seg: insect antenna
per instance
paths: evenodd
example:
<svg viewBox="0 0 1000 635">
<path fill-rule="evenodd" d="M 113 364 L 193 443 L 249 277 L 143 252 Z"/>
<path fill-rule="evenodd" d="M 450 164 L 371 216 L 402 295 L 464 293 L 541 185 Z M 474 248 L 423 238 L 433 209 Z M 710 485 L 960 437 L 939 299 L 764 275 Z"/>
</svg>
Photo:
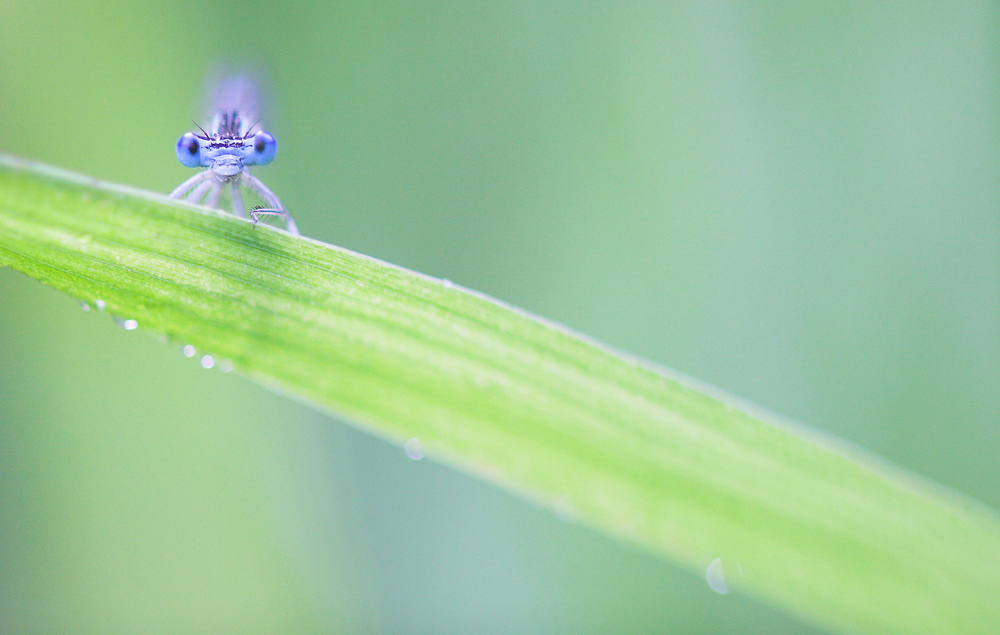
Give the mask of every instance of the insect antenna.
<svg viewBox="0 0 1000 635">
<path fill-rule="evenodd" d="M 257 119 L 248 129 L 246 133 L 243 138 L 244 139 L 248 139 L 251 134 L 254 128 L 255 127 L 260 123 L 260 119 Z"/>
<path fill-rule="evenodd" d="M 198 128 L 201 132 L 204 138 L 209 140 L 210 136 L 198 123 L 193 120 L 192 121 L 196 128 Z"/>
</svg>

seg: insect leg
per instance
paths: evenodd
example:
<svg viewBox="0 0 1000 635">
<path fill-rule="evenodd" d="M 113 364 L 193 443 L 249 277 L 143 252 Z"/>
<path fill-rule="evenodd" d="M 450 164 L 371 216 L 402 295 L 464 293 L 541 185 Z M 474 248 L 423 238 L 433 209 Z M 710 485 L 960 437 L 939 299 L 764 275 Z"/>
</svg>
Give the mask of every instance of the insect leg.
<svg viewBox="0 0 1000 635">
<path fill-rule="evenodd" d="M 185 181 L 171 192 L 168 196 L 169 198 L 176 199 L 182 198 L 183 195 L 210 176 L 210 171 L 206 170 L 197 174 Z"/>
<path fill-rule="evenodd" d="M 217 182 L 213 182 L 213 188 L 210 190 L 206 199 L 205 205 L 209 207 L 216 208 L 217 206 L 218 200 L 224 186 L 222 183 Z"/>
<path fill-rule="evenodd" d="M 239 188 L 239 184 L 235 182 L 230 183 L 231 190 L 232 208 L 233 214 L 239 218 L 246 218 L 246 216 L 242 199 L 242 195 Z"/>
<path fill-rule="evenodd" d="M 185 198 L 187 200 L 194 203 L 200 203 L 202 199 L 205 195 L 215 184 L 212 179 L 206 179 L 192 189 Z"/>
<path fill-rule="evenodd" d="M 287 231 L 295 235 L 299 234 L 296 224 L 289 213 L 285 210 L 280 201 L 260 180 L 254 177 L 245 171 L 241 177 L 241 181 L 247 188 L 256 193 L 266 202 L 272 207 L 269 208 L 255 209 L 250 212 L 251 219 L 256 223 L 258 215 L 272 215 L 281 216 L 285 221 Z"/>
</svg>

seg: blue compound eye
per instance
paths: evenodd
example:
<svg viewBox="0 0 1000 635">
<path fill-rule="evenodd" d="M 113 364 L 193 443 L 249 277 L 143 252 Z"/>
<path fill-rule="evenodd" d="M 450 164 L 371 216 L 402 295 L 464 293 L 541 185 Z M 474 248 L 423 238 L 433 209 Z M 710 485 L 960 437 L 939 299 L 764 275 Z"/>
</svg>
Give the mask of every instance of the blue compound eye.
<svg viewBox="0 0 1000 635">
<path fill-rule="evenodd" d="M 260 131 L 253 136 L 254 162 L 257 165 L 265 165 L 269 163 L 274 159 L 277 149 L 277 144 L 273 136 L 265 131 Z"/>
<path fill-rule="evenodd" d="M 200 143 L 198 137 L 192 133 L 188 132 L 181 136 L 176 145 L 176 155 L 181 164 L 187 167 L 198 167 L 200 164 Z"/>
</svg>

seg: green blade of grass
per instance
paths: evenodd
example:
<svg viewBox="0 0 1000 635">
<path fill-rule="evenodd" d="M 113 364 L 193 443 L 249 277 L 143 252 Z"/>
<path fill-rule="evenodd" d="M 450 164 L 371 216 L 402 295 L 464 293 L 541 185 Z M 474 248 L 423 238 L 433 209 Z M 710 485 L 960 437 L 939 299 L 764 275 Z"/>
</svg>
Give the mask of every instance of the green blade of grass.
<svg viewBox="0 0 1000 635">
<path fill-rule="evenodd" d="M 838 442 L 785 423 L 647 363 L 631 359 L 555 325 L 478 294 L 367 257 L 214 212 L 0 156 L 0 265 L 12 266 L 91 305 L 100 300 L 113 315 L 136 320 L 141 328 L 225 361 L 254 380 L 337 415 L 396 443 L 415 437 L 430 456 L 706 575 L 713 586 L 739 589 L 834 631 L 878 633 L 1000 633 L 1000 518 L 995 511 Z"/>
</svg>

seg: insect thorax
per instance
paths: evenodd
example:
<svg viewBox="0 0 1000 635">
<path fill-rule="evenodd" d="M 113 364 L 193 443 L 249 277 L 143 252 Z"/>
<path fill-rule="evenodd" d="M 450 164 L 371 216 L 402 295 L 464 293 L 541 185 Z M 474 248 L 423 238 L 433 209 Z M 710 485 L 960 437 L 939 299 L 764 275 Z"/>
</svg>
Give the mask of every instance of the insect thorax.
<svg viewBox="0 0 1000 635">
<path fill-rule="evenodd" d="M 234 111 L 221 111 L 216 114 L 212 121 L 210 129 L 213 140 L 242 139 L 246 137 L 253 124 L 248 119 L 242 115 L 240 111 L 232 110 Z"/>
</svg>

